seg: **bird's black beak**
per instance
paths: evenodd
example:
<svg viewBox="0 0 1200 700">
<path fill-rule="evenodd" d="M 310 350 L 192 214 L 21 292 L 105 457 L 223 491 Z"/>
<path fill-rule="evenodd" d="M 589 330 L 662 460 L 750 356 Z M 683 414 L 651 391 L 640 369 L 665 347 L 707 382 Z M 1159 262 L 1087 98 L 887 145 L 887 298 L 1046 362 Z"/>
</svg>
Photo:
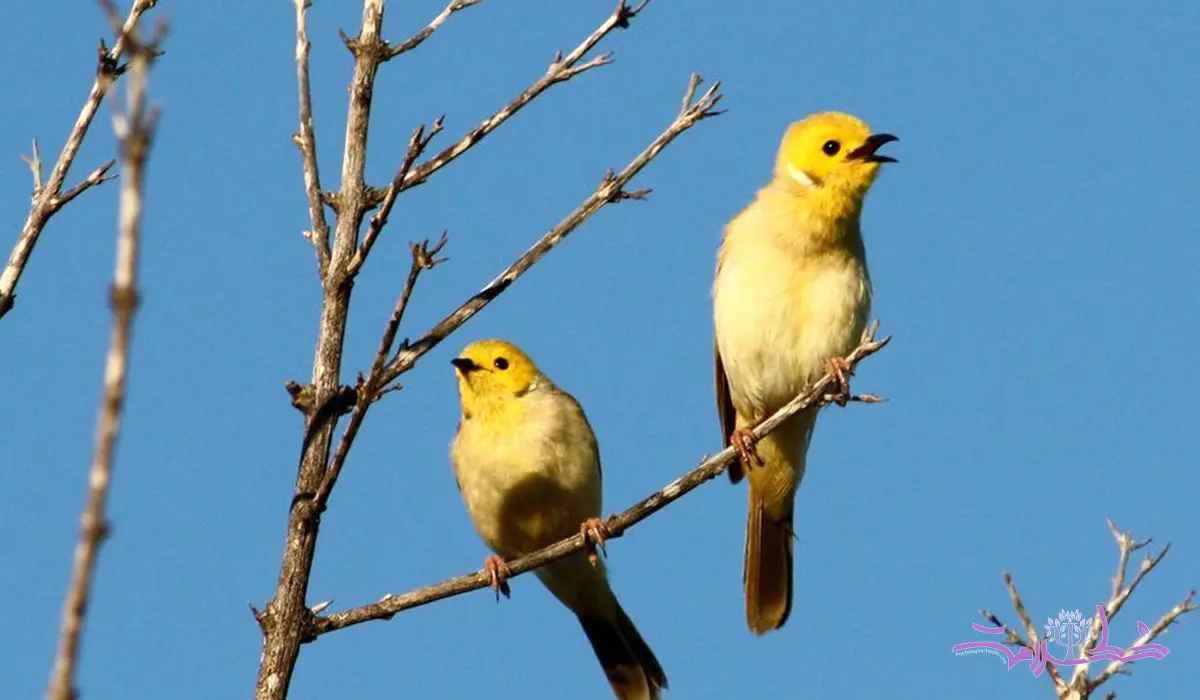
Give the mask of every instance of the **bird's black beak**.
<svg viewBox="0 0 1200 700">
<path fill-rule="evenodd" d="M 848 154 L 847 158 L 861 160 L 868 162 L 881 163 L 895 163 L 899 161 L 889 156 L 876 154 L 876 151 L 881 147 L 887 143 L 900 140 L 896 136 L 885 133 L 878 133 L 868 137 L 865 143 Z"/>
<path fill-rule="evenodd" d="M 451 360 L 451 364 L 464 376 L 476 370 L 482 369 L 482 367 L 469 358 L 462 357 L 458 357 Z"/>
</svg>

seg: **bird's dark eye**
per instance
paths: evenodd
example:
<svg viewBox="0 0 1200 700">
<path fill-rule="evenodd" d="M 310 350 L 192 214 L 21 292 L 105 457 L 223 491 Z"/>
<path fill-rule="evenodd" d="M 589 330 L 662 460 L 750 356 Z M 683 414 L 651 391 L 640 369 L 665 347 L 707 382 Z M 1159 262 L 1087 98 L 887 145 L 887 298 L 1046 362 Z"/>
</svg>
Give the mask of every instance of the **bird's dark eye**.
<svg viewBox="0 0 1200 700">
<path fill-rule="evenodd" d="M 501 370 L 505 370 L 509 367 L 509 363 L 504 357 L 499 357 L 494 360 L 494 365 L 497 369 Z"/>
<path fill-rule="evenodd" d="M 828 140 L 823 144 L 822 149 L 825 154 L 829 156 L 834 156 L 840 151 L 841 145 L 837 140 Z"/>
</svg>

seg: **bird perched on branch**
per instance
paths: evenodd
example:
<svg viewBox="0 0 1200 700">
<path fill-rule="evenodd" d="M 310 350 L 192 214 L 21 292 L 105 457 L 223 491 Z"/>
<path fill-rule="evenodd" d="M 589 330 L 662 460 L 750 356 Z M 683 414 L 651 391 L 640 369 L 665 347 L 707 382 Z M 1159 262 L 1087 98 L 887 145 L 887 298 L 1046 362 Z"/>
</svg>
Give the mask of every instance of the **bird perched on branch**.
<svg viewBox="0 0 1200 700">
<path fill-rule="evenodd" d="M 593 548 L 590 552 L 577 552 L 534 571 L 551 593 L 576 615 L 618 699 L 625 700 L 656 700 L 668 683 L 662 668 L 611 590 L 603 563 L 595 556 L 594 545 L 603 545 L 605 530 L 599 518 L 602 505 L 602 480 L 597 441 L 579 402 L 548 379 L 522 350 L 502 340 L 483 340 L 470 344 L 453 362 L 458 381 L 463 416 L 450 450 L 456 479 L 470 517 L 487 546 L 497 554 L 484 561 L 495 591 L 507 593 L 505 560 L 527 554 L 582 531 Z"/>
<path fill-rule="evenodd" d="M 865 195 L 874 182 L 881 164 L 896 161 L 877 150 L 897 138 L 887 133 L 872 133 L 866 124 L 851 115 L 830 112 L 815 114 L 789 127 L 778 151 L 772 180 L 758 191 L 756 198 L 726 226 L 719 252 L 714 285 L 715 359 L 717 404 L 725 443 L 736 447 L 740 459 L 728 469 L 734 484 L 749 476 L 749 507 L 743 571 L 747 624 L 758 636 L 784 626 L 790 612 L 793 586 L 793 514 L 795 495 L 804 473 L 806 456 L 819 407 L 801 411 L 755 445 L 750 430 L 830 370 L 837 378 L 839 404 L 849 398 L 847 355 L 857 345 L 866 326 L 871 302 L 871 287 L 859 221 Z"/>
</svg>

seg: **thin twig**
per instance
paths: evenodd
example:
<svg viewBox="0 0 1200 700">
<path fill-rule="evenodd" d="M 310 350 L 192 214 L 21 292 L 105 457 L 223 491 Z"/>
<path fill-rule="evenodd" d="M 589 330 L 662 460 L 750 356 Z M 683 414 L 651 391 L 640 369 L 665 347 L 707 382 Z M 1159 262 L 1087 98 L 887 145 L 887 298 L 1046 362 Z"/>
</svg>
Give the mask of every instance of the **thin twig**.
<svg viewBox="0 0 1200 700">
<path fill-rule="evenodd" d="M 311 229 L 303 235 L 312 243 L 315 249 L 319 274 L 323 279 L 327 273 L 330 260 L 330 229 L 324 208 L 316 149 L 309 71 L 310 43 L 307 38 L 307 12 L 312 0 L 294 0 L 296 27 L 295 59 L 297 66 L 297 73 L 299 116 L 299 132 L 293 135 L 293 139 L 301 153 L 305 190 L 308 202 Z"/>
<path fill-rule="evenodd" d="M 135 0 L 118 33 L 112 49 L 107 49 L 101 41 L 96 75 L 93 84 L 47 182 L 41 182 L 41 158 L 35 141 L 33 155 L 27 160 L 34 175 L 35 185 L 31 209 L 7 263 L 0 275 L 0 320 L 14 306 L 15 290 L 39 238 L 50 218 L 76 196 L 107 180 L 107 171 L 111 163 L 101 166 L 79 184 L 62 193 L 66 178 L 102 100 L 123 70 L 119 60 L 129 51 L 129 39 L 143 15 L 157 4 L 157 0 Z"/>
<path fill-rule="evenodd" d="M 1197 606 L 1193 602 L 1196 592 L 1192 589 L 1183 600 L 1169 611 L 1144 633 L 1134 640 L 1130 647 L 1139 647 L 1150 643 L 1165 631 L 1172 624 L 1177 622 L 1180 616 L 1196 610 Z M 1112 661 L 1099 676 L 1089 682 L 1090 689 L 1094 689 L 1122 671 L 1122 667 L 1128 662 Z"/>
<path fill-rule="evenodd" d="M 418 278 L 423 271 L 432 269 L 446 259 L 437 257 L 448 241 L 444 232 L 438 242 L 431 247 L 429 240 L 411 244 L 412 262 L 406 281 L 383 334 L 370 371 L 365 379 L 360 375 L 356 392 L 356 403 L 333 458 L 314 497 L 318 509 L 324 509 L 345 463 L 348 453 L 369 408 L 383 392 L 385 384 L 381 379 L 383 368 L 394 344 L 397 333 Z"/>
<path fill-rule="evenodd" d="M 597 190 L 482 289 L 439 322 L 415 343 L 402 345 L 396 356 L 387 366 L 383 374 L 383 384 L 388 384 L 415 365 L 416 361 L 482 309 L 586 220 L 607 204 L 619 201 L 625 197 L 623 187 L 631 180 L 673 140 L 700 121 L 717 113 L 715 107 L 723 95 L 719 91 L 720 82 L 716 82 L 698 99 L 693 100 L 697 84 L 694 79 L 690 82 L 684 107 L 671 124 L 618 174 L 608 173 Z"/>
<path fill-rule="evenodd" d="M 316 618 L 311 631 L 311 638 L 339 629 L 374 620 L 389 619 L 399 612 L 488 586 L 491 578 L 484 571 L 465 575 L 400 595 L 388 595 L 375 603 Z M 610 540 L 620 537 L 629 529 L 701 485 L 720 475 L 737 458 L 735 448 L 727 447 L 714 456 L 706 458 L 695 468 L 658 491 L 622 512 L 608 517 L 604 522 Z M 774 414 L 754 428 L 753 435 L 758 439 L 773 431 L 788 418 L 810 406 L 824 402 L 824 398 L 835 379 L 828 373 Z M 512 577 L 529 571 L 584 549 L 586 545 L 581 535 L 574 535 L 528 555 L 506 562 Z M 875 341 L 873 327 L 856 349 L 845 358 L 852 369 L 861 360 L 879 351 L 890 341 L 890 337 Z"/>
<path fill-rule="evenodd" d="M 126 113 L 114 116 L 114 125 L 120 144 L 122 178 L 115 269 L 110 298 L 113 316 L 85 508 L 82 516 L 80 537 L 75 549 L 72 575 L 64 605 L 59 644 L 47 695 L 50 700 L 69 700 L 75 697 L 74 685 L 83 627 L 99 549 L 108 532 L 105 509 L 114 466 L 116 443 L 119 435 L 125 398 L 133 320 L 138 304 L 137 275 L 146 164 L 157 123 L 158 111 L 147 106 L 146 89 L 150 64 L 158 53 L 153 44 L 141 45 L 136 37 L 136 28 L 131 27 L 132 34 L 121 34 L 118 45 L 129 46 L 132 57 L 128 71 Z"/>
<path fill-rule="evenodd" d="M 419 32 L 399 45 L 392 47 L 388 47 L 383 56 L 383 60 L 389 60 L 401 54 L 416 48 L 432 35 L 452 14 L 459 11 L 481 3 L 484 0 L 454 0 L 445 8 L 424 28 Z"/>
<path fill-rule="evenodd" d="M 505 121 L 553 85 L 564 82 L 585 71 L 612 63 L 612 54 L 603 54 L 581 64 L 581 59 L 613 30 L 624 27 L 645 8 L 646 2 L 635 8 L 630 8 L 624 0 L 620 0 L 615 10 L 586 38 L 573 50 L 565 56 L 557 55 L 543 75 L 509 103 L 486 119 L 455 143 L 410 172 L 403 181 L 402 191 L 422 184 L 435 172 L 451 162 L 472 147 L 497 128 Z"/>
<path fill-rule="evenodd" d="M 403 182 L 415 161 L 424 151 L 433 138 L 442 130 L 443 119 L 439 117 L 426 135 L 424 124 L 414 130 L 405 155 L 395 177 L 385 192 L 380 208 L 370 220 L 362 242 L 349 263 L 349 271 L 352 276 L 358 273 L 370 252 L 381 231 L 385 227 Z"/>
</svg>

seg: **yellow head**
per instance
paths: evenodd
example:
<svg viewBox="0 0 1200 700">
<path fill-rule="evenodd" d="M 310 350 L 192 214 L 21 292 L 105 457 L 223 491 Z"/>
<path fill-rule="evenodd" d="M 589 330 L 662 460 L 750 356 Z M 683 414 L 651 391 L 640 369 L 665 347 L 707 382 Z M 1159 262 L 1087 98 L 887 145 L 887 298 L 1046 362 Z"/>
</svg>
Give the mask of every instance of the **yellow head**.
<svg viewBox="0 0 1200 700">
<path fill-rule="evenodd" d="M 458 379 L 459 391 L 464 416 L 469 417 L 478 413 L 492 413 L 502 410 L 545 380 L 532 360 L 519 348 L 508 342 L 495 339 L 487 339 L 471 343 L 452 361 Z"/>
<path fill-rule="evenodd" d="M 829 214 L 837 216 L 857 214 L 865 195 L 877 176 L 880 163 L 898 162 L 893 158 L 876 153 L 883 144 L 898 140 L 894 135 L 883 133 L 873 134 L 866 124 L 852 115 L 835 112 L 816 113 L 789 127 L 780 146 L 775 169 L 776 180 L 799 194 L 810 195 L 821 202 Z"/>
</svg>

